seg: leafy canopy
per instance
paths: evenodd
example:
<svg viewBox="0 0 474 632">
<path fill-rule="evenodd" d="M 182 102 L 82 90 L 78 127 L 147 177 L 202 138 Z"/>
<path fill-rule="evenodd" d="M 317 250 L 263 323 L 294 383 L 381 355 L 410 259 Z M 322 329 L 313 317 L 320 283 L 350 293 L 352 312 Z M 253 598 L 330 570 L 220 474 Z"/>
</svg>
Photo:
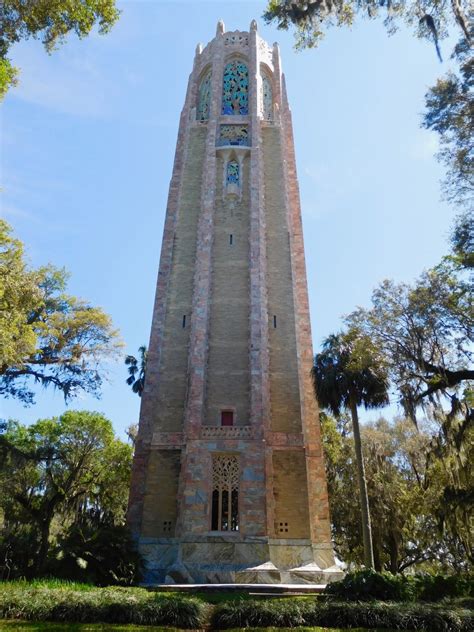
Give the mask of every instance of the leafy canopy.
<svg viewBox="0 0 474 632">
<path fill-rule="evenodd" d="M 474 114 L 474 58 L 471 47 L 463 39 L 456 47 L 453 55 L 459 63 L 458 73 L 451 72 L 438 80 L 425 96 L 426 110 L 423 119 L 423 127 L 438 132 L 440 140 L 440 151 L 437 158 L 445 165 L 447 171 L 443 184 L 443 192 L 446 200 L 472 211 L 474 207 Z"/>
<path fill-rule="evenodd" d="M 469 40 L 468 21 L 466 15 L 468 5 L 466 0 L 455 0 L 450 5 L 436 0 L 418 0 L 387 2 L 383 0 L 269 0 L 264 18 L 267 22 L 275 21 L 279 29 L 287 30 L 291 26 L 296 27 L 296 48 L 310 48 L 318 46 L 324 34 L 324 29 L 333 26 L 352 26 L 357 17 L 376 19 L 382 16 L 385 25 L 389 33 L 393 33 L 402 22 L 414 28 L 416 36 L 434 41 L 439 56 L 441 56 L 437 39 L 448 36 L 449 28 L 454 23 L 460 28 L 463 35 Z"/>
<path fill-rule="evenodd" d="M 7 56 L 10 49 L 15 43 L 31 37 L 40 39 L 48 53 L 52 52 L 57 46 L 65 41 L 67 35 L 72 31 L 81 38 L 89 34 L 93 27 L 97 24 L 99 33 L 104 34 L 110 30 L 119 17 L 119 12 L 115 5 L 115 0 L 3 0 L 0 5 L 0 99 L 4 96 L 8 89 L 16 83 L 18 70 L 12 67 L 11 63 Z"/>
<path fill-rule="evenodd" d="M 354 328 L 344 333 L 329 336 L 324 342 L 322 352 L 316 355 L 312 375 L 318 401 L 322 407 L 328 409 L 338 417 L 343 409 L 350 409 L 352 404 L 363 405 L 367 408 L 378 408 L 388 403 L 388 377 L 383 359 L 369 339 L 365 337 L 361 337 L 360 332 Z"/>
<path fill-rule="evenodd" d="M 78 395 L 81 391 L 99 395 L 104 373 L 102 365 L 103 360 L 118 353 L 121 346 L 117 330 L 113 329 L 110 317 L 99 308 L 91 306 L 88 302 L 66 294 L 67 275 L 65 270 L 47 266 L 31 271 L 25 263 L 22 243 L 11 236 L 11 228 L 0 219 L 0 393 L 5 397 L 14 397 L 28 405 L 34 402 L 33 383 L 46 387 L 50 386 L 61 391 L 67 401 Z"/>
<path fill-rule="evenodd" d="M 99 413 L 83 411 L 68 411 L 58 418 L 43 419 L 27 427 L 13 420 L 6 423 L 0 436 L 0 507 L 4 515 L 4 530 L 15 536 L 22 533 L 27 526 L 31 544 L 32 566 L 38 574 L 44 570 L 50 546 L 54 539 L 53 526 L 61 533 L 72 524 L 79 525 L 93 518 L 96 527 L 105 522 L 110 526 L 123 524 L 125 515 L 131 469 L 132 449 L 129 445 L 115 438 L 111 422 Z"/>
</svg>

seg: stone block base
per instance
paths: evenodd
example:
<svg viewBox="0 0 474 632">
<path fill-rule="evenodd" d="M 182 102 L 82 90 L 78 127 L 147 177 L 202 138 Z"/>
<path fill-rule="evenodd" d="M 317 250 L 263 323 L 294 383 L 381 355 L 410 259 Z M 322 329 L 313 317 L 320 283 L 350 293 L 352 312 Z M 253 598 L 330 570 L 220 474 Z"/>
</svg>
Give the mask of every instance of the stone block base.
<svg viewBox="0 0 474 632">
<path fill-rule="evenodd" d="M 308 540 L 273 540 L 263 537 L 244 538 L 223 535 L 186 538 L 188 539 L 142 538 L 139 542 L 139 550 L 145 559 L 146 567 L 144 584 L 232 583 L 245 584 L 323 584 L 343 578 L 343 572 L 335 565 L 331 545 L 314 545 Z"/>
</svg>

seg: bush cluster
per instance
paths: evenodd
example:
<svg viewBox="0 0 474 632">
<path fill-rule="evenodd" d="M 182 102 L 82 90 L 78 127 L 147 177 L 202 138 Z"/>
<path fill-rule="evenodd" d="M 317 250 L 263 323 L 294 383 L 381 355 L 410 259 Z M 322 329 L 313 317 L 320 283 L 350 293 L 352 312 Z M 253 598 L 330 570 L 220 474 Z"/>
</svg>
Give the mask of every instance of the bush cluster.
<svg viewBox="0 0 474 632">
<path fill-rule="evenodd" d="M 438 601 L 444 598 L 474 597 L 474 581 L 472 576 L 466 575 L 455 575 L 449 576 L 441 575 L 419 574 L 408 576 L 396 575 L 386 572 L 380 573 L 367 569 L 347 574 L 341 581 L 329 584 L 324 591 L 326 595 L 347 601 L 368 601 L 373 600 L 406 602 L 413 601 Z"/>
<path fill-rule="evenodd" d="M 308 626 L 344 627 L 385 628 L 434 632 L 469 632 L 473 630 L 474 618 L 472 611 L 425 604 L 417 605 L 394 603 L 351 603 L 323 601 L 312 599 L 302 600 L 280 600 L 232 602 L 222 604 L 215 609 L 212 618 L 212 627 L 219 629 L 258 627 L 285 627 Z"/>
<path fill-rule="evenodd" d="M 22 582 L 9 582 L 3 584 L 0 593 L 0 618 L 83 623 L 101 622 L 112 623 L 127 623 L 184 628 L 201 628 L 205 606 L 198 599 L 150 592 L 144 589 L 113 587 L 99 589 L 91 586 L 56 582 L 52 584 L 38 582 L 33 584 Z"/>
</svg>

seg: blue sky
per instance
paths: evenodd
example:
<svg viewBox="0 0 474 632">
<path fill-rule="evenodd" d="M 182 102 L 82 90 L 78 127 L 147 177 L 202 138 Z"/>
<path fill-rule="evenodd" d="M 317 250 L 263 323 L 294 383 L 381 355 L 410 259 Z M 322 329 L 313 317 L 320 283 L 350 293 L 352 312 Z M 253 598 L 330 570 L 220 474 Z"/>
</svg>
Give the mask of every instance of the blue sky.
<svg viewBox="0 0 474 632">
<path fill-rule="evenodd" d="M 248 30 L 251 19 L 258 18 L 260 34 L 270 43 L 279 42 L 293 116 L 298 173 L 301 193 L 314 344 L 317 350 L 322 339 L 341 327 L 341 316 L 370 301 L 371 291 L 383 277 L 409 282 L 444 255 L 454 210 L 440 200 L 439 181 L 444 172 L 435 159 L 437 136 L 419 127 L 426 89 L 450 66 L 438 62 L 433 46 L 403 31 L 389 38 L 380 23 L 362 21 L 352 29 L 331 29 L 318 49 L 295 53 L 292 35 L 263 24 L 264 2 L 147 1 L 119 3 L 122 18 L 106 37 L 95 34 L 81 41 L 74 36 L 50 57 L 36 40 L 16 45 L 11 58 L 21 69 L 20 86 L 9 93 L 1 109 L 1 212 L 24 242 L 33 266 L 50 262 L 71 272 L 69 291 L 104 308 L 120 330 L 129 354 L 148 341 L 164 216 L 179 119 L 196 44 L 213 38 L 217 20 L 223 17 L 227 30 Z M 72 402 L 71 407 L 99 410 L 109 416 L 118 432 L 138 420 L 139 398 L 125 385 L 126 369 L 121 363 L 111 365 L 101 401 L 85 396 Z M 10 399 L 2 403 L 0 415 L 30 422 L 61 413 L 66 408 L 60 394 L 40 391 L 35 406 L 26 409 Z M 449 44 L 443 43 L 444 55 L 448 59 Z"/>
</svg>

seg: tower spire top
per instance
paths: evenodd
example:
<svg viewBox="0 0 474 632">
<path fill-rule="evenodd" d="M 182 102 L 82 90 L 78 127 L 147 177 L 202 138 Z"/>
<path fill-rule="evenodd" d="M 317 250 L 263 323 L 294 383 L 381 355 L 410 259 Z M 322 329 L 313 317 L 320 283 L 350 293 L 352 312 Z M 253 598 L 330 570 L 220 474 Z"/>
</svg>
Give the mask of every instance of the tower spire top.
<svg viewBox="0 0 474 632">
<path fill-rule="evenodd" d="M 225 33 L 225 25 L 223 20 L 221 19 L 219 19 L 217 23 L 216 32 L 216 36 L 221 34 Z"/>
</svg>

